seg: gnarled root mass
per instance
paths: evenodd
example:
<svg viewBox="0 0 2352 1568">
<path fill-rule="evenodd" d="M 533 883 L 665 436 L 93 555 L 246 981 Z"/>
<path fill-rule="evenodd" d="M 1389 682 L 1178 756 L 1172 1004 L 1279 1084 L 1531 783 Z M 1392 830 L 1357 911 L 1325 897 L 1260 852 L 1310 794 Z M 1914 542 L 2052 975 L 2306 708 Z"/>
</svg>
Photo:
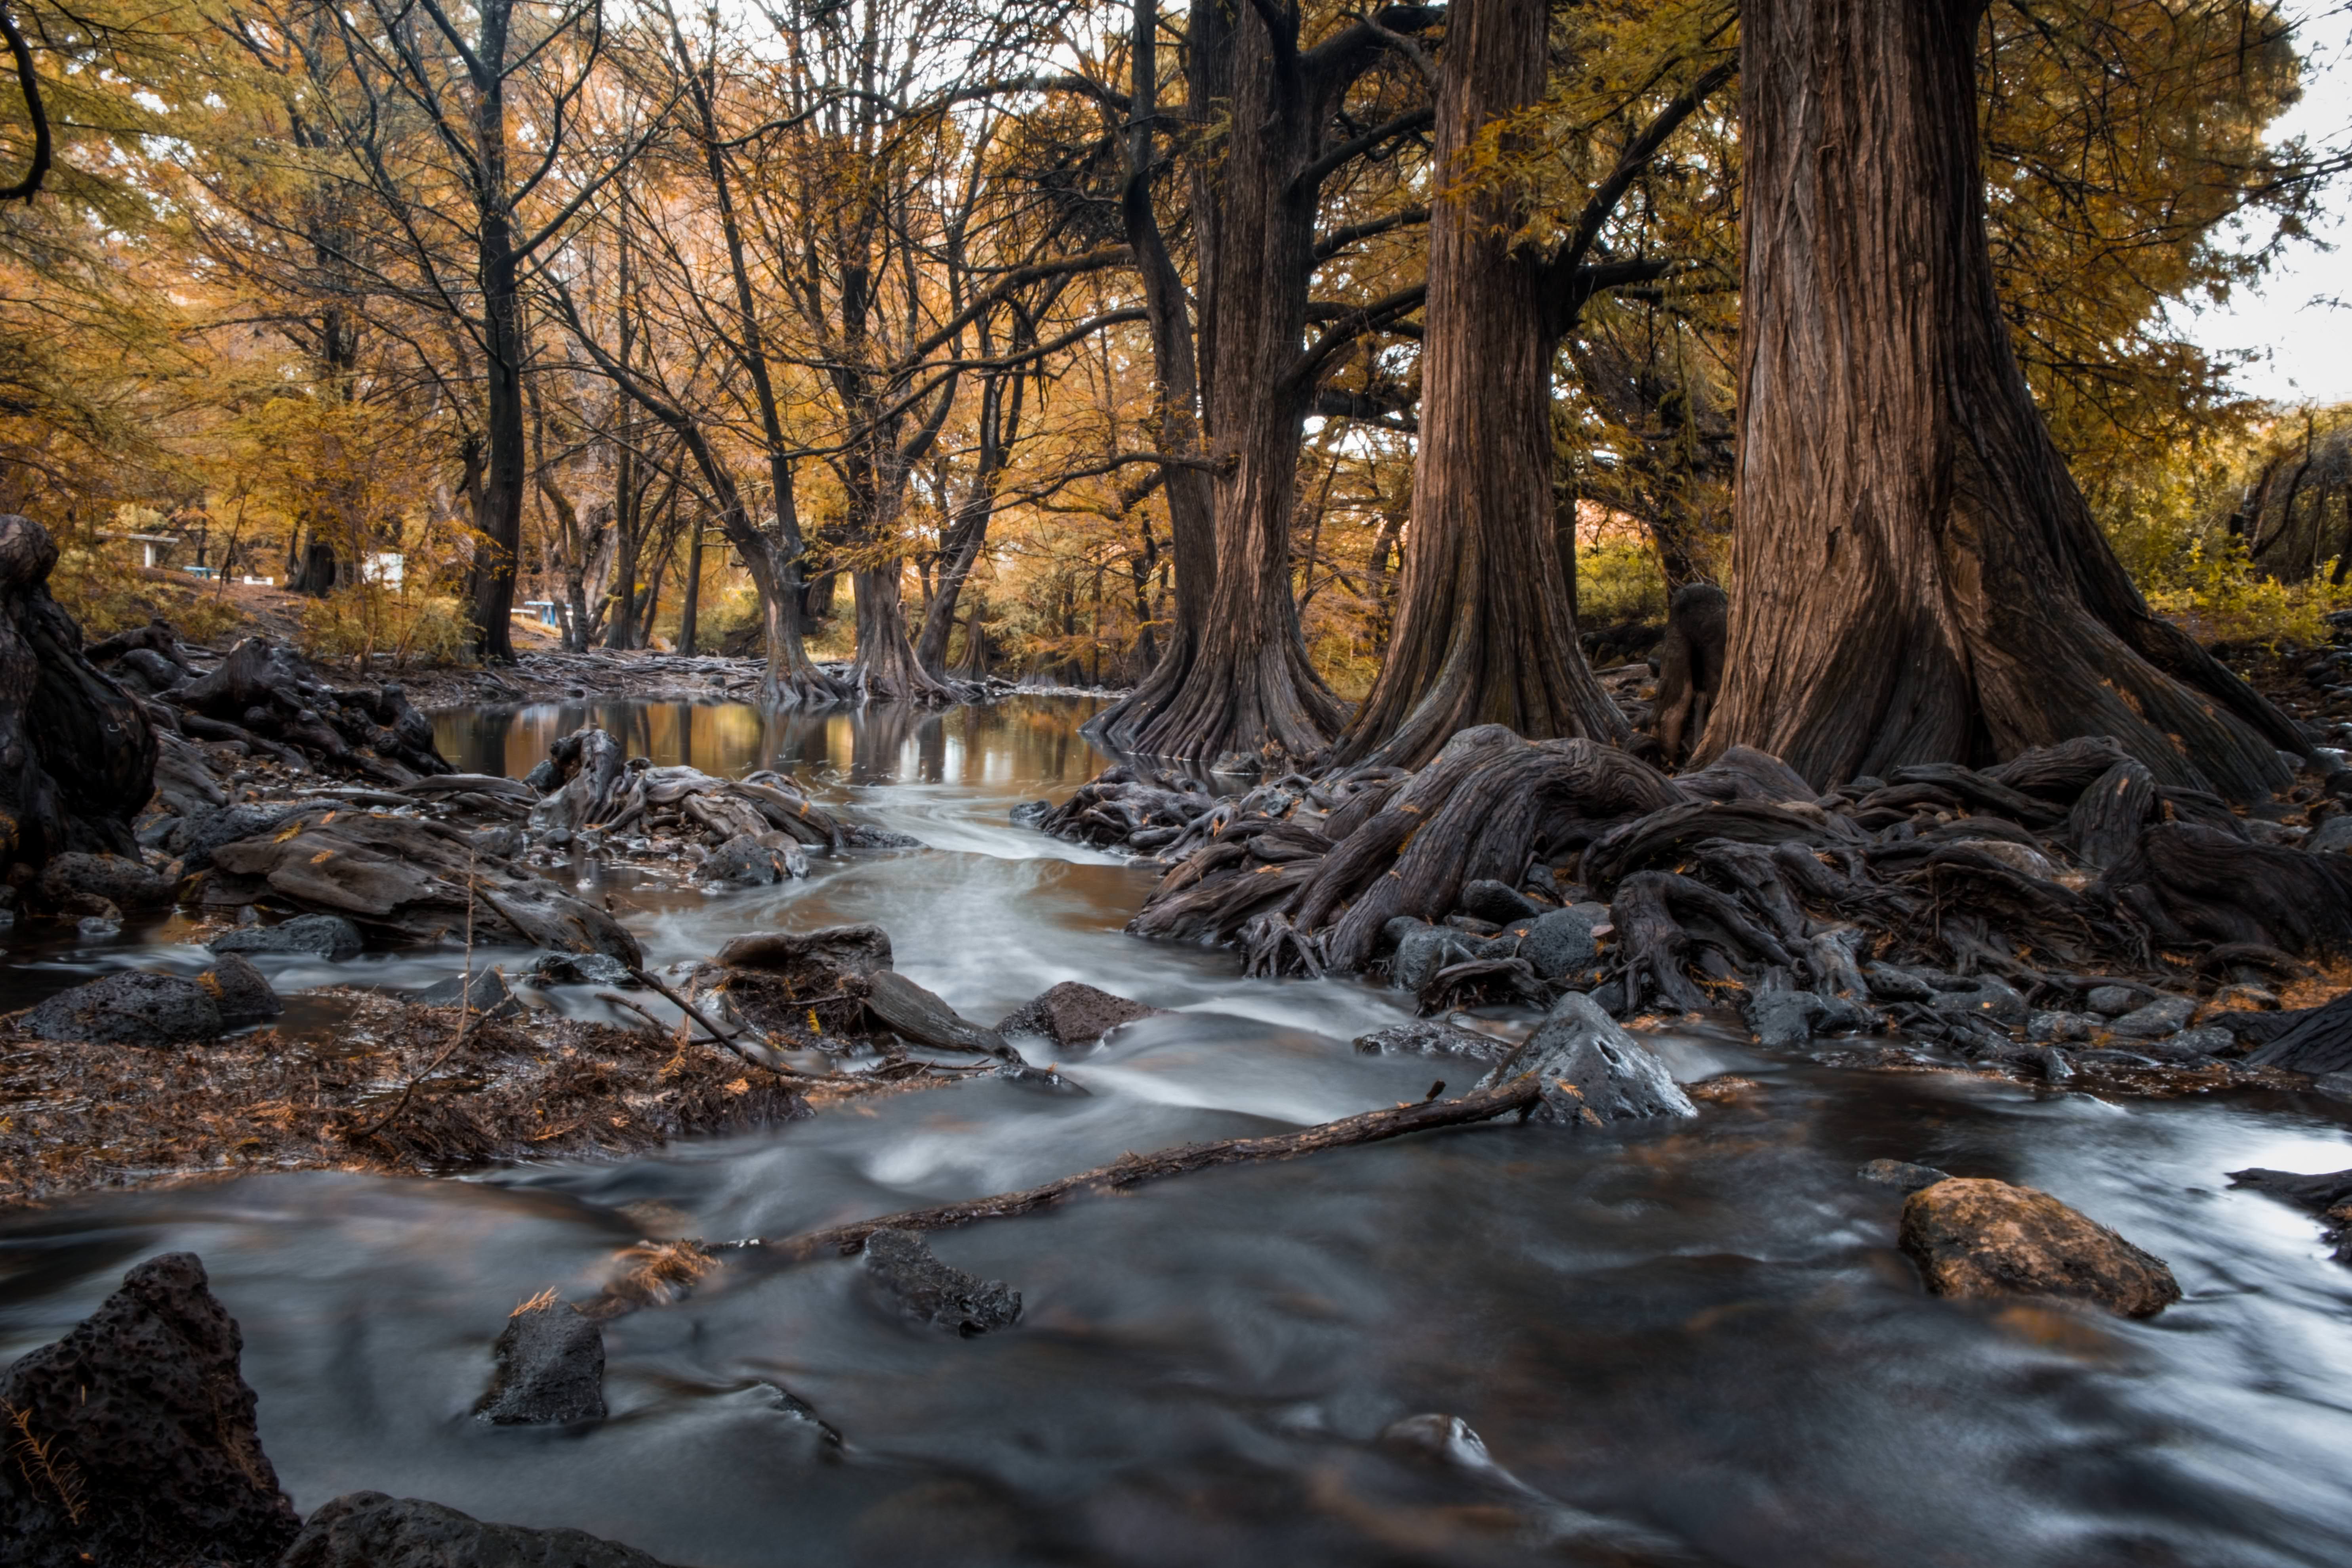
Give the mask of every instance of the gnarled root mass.
<svg viewBox="0 0 2352 1568">
<path fill-rule="evenodd" d="M 1432 1011 L 1460 1003 L 1588 992 L 1615 1015 L 1738 1004 L 1768 1043 L 1799 1044 L 1817 1033 L 1891 1029 L 2062 1077 L 2076 1063 L 2118 1070 L 2203 1066 L 2242 1044 L 2232 1030 L 2188 1028 L 2195 1004 L 2164 1004 L 2163 993 L 2232 991 L 2224 1007 L 2310 973 L 2304 961 L 2352 954 L 2352 858 L 2294 847 L 2292 826 L 2242 818 L 2209 794 L 2160 784 L 2112 741 L 2095 737 L 2032 750 L 1993 770 L 1925 763 L 1819 794 L 1776 758 L 1737 747 L 1704 771 L 1670 778 L 1626 753 L 1587 741 L 1527 742 L 1497 725 L 1464 731 L 1418 773 L 1370 768 L 1280 779 L 1222 801 L 1192 784 L 1113 768 L 1038 824 L 1061 836 L 1152 855 L 1169 868 L 1129 929 L 1139 934 L 1242 947 L 1252 973 L 1348 973 L 1382 966 Z M 2331 807 L 2306 785 L 2274 817 Z"/>
</svg>

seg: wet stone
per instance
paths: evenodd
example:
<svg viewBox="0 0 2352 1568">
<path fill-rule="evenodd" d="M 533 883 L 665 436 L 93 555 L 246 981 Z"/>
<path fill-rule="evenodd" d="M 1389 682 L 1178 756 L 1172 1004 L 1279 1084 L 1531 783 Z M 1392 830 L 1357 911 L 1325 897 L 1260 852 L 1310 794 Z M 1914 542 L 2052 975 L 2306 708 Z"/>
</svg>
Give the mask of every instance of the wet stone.
<svg viewBox="0 0 2352 1568">
<path fill-rule="evenodd" d="M 1113 1028 L 1162 1011 L 1077 982 L 1063 982 L 1048 989 L 1004 1017 L 997 1026 L 999 1035 L 1043 1036 L 1066 1051 L 1093 1047 Z"/>
<path fill-rule="evenodd" d="M 2136 1041 L 2132 1048 L 2148 1054 L 2165 1062 L 2200 1062 L 2234 1051 L 2235 1038 L 2228 1029 L 2213 1026 L 2204 1026 L 2182 1030 L 2168 1038 Z"/>
<path fill-rule="evenodd" d="M 1517 952 L 1540 979 L 1559 981 L 1591 963 L 1598 951 L 1592 931 L 1599 921 L 1589 910 L 1571 908 L 1544 912 L 1527 923 Z"/>
<path fill-rule="evenodd" d="M 537 986 L 593 985 L 607 987 L 633 987 L 637 984 L 627 965 L 608 954 L 549 952 L 540 954 L 523 973 L 524 983 Z"/>
<path fill-rule="evenodd" d="M 27 1035 L 48 1040 L 105 1042 L 156 1047 L 217 1038 L 229 1026 L 224 1020 L 216 994 L 198 981 L 185 976 L 135 970 L 111 974 L 61 992 L 34 1007 L 20 1018 L 18 1027 Z"/>
<path fill-rule="evenodd" d="M 1907 1194 L 1948 1179 L 1948 1173 L 1934 1167 L 1886 1158 L 1869 1161 L 1857 1169 L 1856 1174 L 1863 1180 L 1895 1188 Z"/>
<path fill-rule="evenodd" d="M 226 1028 L 243 1028 L 282 1015 L 284 1006 L 268 981 L 255 966 L 239 955 L 228 953 L 212 969 L 198 976 L 198 982 L 211 991 Z"/>
<path fill-rule="evenodd" d="M 502 1019 L 521 1012 L 521 1005 L 509 988 L 502 973 L 494 968 L 477 971 L 469 982 L 464 974 L 454 975 L 412 994 L 408 1001 L 422 1006 L 465 1006 L 470 1011 L 488 1019 Z"/>
<path fill-rule="evenodd" d="M 2176 1033 L 2187 1025 L 2196 1009 L 2196 1001 L 2187 997 L 2167 996 L 2147 1004 L 2113 1019 L 2108 1028 L 2116 1036 L 2135 1037 L 2165 1036 Z"/>
<path fill-rule="evenodd" d="M 279 1568 L 663 1568 L 657 1560 L 640 1551 L 570 1528 L 539 1529 L 484 1522 L 444 1505 L 415 1499 L 394 1499 L 381 1492 L 357 1492 L 331 1500 L 310 1515 Z"/>
<path fill-rule="evenodd" d="M 1356 1037 L 1352 1043 L 1356 1051 L 1362 1054 L 1411 1055 L 1438 1058 L 1454 1058 L 1489 1063 L 1504 1061 L 1518 1048 L 1512 1042 L 1443 1020 L 1423 1019 L 1394 1025 Z"/>
<path fill-rule="evenodd" d="M 2118 985 L 2103 985 L 2091 989 L 2085 998 L 2085 1006 L 2091 1012 L 2111 1018 L 2127 1013 L 2139 1005 L 2142 994 L 2129 987 Z"/>
<path fill-rule="evenodd" d="M 1498 1086 L 1526 1072 L 1538 1075 L 1542 1098 L 1529 1119 L 1540 1123 L 1573 1127 L 1596 1127 L 1617 1121 L 1696 1116 L 1696 1108 L 1660 1059 L 1615 1023 L 1591 996 L 1571 992 L 1560 997 L 1546 1022 L 1512 1054 L 1481 1079 L 1479 1088 Z"/>
<path fill-rule="evenodd" d="M 1444 927 L 1424 926 L 1403 936 L 1389 963 L 1391 985 L 1417 993 L 1444 967 L 1473 957 L 1473 945 L 1459 930 Z"/>
<path fill-rule="evenodd" d="M 1533 919 L 1543 912 L 1540 907 L 1510 887 L 1497 880 L 1481 879 L 1472 881 L 1463 889 L 1458 906 L 1462 913 L 1501 926 Z"/>
<path fill-rule="evenodd" d="M 2044 1192 L 1992 1180 L 1953 1178 L 1914 1192 L 1905 1203 L 1899 1245 L 1919 1268 L 1931 1294 L 1958 1298 L 2042 1297 L 2077 1301 L 2128 1317 L 2149 1317 L 2180 1298 L 2178 1285 L 2165 1261 L 2144 1251 Z"/>
<path fill-rule="evenodd" d="M 939 1259 L 919 1233 L 885 1228 L 867 1237 L 864 1250 L 866 1276 L 880 1296 L 904 1316 L 928 1326 L 953 1331 L 966 1338 L 1013 1325 L 1022 1314 L 1022 1298 L 1005 1282 L 982 1280 Z"/>
<path fill-rule="evenodd" d="M 2105 1026 L 2105 1019 L 2087 1015 L 2060 1011 L 2039 1011 L 2031 1013 L 2025 1024 L 2028 1039 L 2037 1042 L 2068 1042 L 2086 1040 L 2098 1029 Z"/>
<path fill-rule="evenodd" d="M 254 1393 L 241 1376 L 241 1338 L 237 1326 L 209 1290 L 205 1271 L 194 1254 L 172 1252 L 131 1268 L 117 1291 L 63 1339 L 26 1354 L 0 1375 L 0 1404 L 11 1419 L 6 1472 L 0 1475 L 0 1562 L 33 1568 L 84 1568 L 88 1564 L 203 1563 L 205 1568 L 270 1564 L 295 1533 L 299 1521 L 259 1442 Z"/>
<path fill-rule="evenodd" d="M 124 911 L 168 908 L 174 900 L 174 884 L 140 862 L 116 855 L 68 852 L 52 856 L 42 868 L 38 885 L 45 899 L 61 906 L 76 895 L 103 900 Z"/>
<path fill-rule="evenodd" d="M 277 924 L 243 926 L 210 942 L 206 946 L 215 953 L 257 953 L 310 955 L 338 962 L 358 955 L 365 944 L 360 928 L 347 918 L 327 913 L 302 914 Z"/>
<path fill-rule="evenodd" d="M 561 1301 L 527 1306 L 509 1318 L 494 1348 L 495 1368 L 490 1384 L 474 1408 L 477 1418 L 496 1425 L 550 1425 L 602 1419 L 607 1413 L 601 1384 L 606 1359 L 599 1323 Z"/>
<path fill-rule="evenodd" d="M 1012 824 L 1018 827 L 1035 828 L 1053 815 L 1055 809 L 1049 801 L 1040 800 L 1013 805 L 1009 814 Z"/>
</svg>

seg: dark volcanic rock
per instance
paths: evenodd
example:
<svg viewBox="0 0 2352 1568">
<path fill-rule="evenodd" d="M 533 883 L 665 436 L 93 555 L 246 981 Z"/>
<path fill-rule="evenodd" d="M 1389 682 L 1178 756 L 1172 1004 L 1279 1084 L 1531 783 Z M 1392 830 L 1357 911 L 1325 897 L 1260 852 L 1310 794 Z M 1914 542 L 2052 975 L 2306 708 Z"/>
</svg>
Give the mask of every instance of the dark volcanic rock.
<svg viewBox="0 0 2352 1568">
<path fill-rule="evenodd" d="M 154 1568 L 271 1563 L 295 1534 L 299 1522 L 258 1441 L 255 1395 L 241 1377 L 238 1327 L 210 1292 L 201 1263 L 193 1254 L 158 1256 L 128 1271 L 119 1290 L 62 1340 L 26 1354 L 0 1376 L 0 1406 L 9 1416 L 5 1463 L 0 1463 L 0 1562 L 33 1568 Z"/>
<path fill-rule="evenodd" d="M 1055 809 L 1050 802 L 1040 800 L 1013 805 L 1011 809 L 1008 816 L 1014 826 L 1039 828 L 1045 820 L 1053 816 Z"/>
<path fill-rule="evenodd" d="M 26 1034 L 49 1040 L 100 1042 L 158 1047 L 218 1038 L 227 1028 L 215 991 L 187 976 L 133 970 L 110 974 L 55 994 L 23 1015 L 17 1026 Z"/>
<path fill-rule="evenodd" d="M 1916 1191 L 1906 1200 L 1899 1243 L 1918 1267 L 1931 1294 L 1960 1298 L 2047 1297 L 2080 1301 L 2127 1317 L 2150 1317 L 2180 1298 L 2179 1289 L 2165 1261 L 2143 1251 L 2044 1192 L 1991 1180 L 1952 1178 Z"/>
<path fill-rule="evenodd" d="M 1358 1053 L 1460 1058 L 1487 1063 L 1500 1062 L 1511 1056 L 1517 1047 L 1512 1042 L 1441 1020 L 1424 1019 L 1394 1025 L 1356 1037 L 1352 1043 Z"/>
<path fill-rule="evenodd" d="M 501 973 L 494 968 L 476 971 L 469 981 L 462 974 L 452 976 L 410 995 L 408 999 L 413 1005 L 427 1006 L 455 1006 L 462 1005 L 487 1019 L 503 1019 L 521 1012 L 521 1004 L 514 995 Z"/>
<path fill-rule="evenodd" d="M 535 1529 L 479 1521 L 453 1509 L 421 1500 L 396 1500 L 378 1492 L 357 1492 L 333 1500 L 313 1512 L 283 1558 L 279 1568 L 663 1568 L 656 1560 L 637 1550 L 570 1529 Z"/>
<path fill-rule="evenodd" d="M 1501 926 L 1535 919 L 1544 912 L 1540 907 L 1510 887 L 1497 880 L 1480 879 L 1471 881 L 1463 889 L 1458 904 L 1461 912 Z"/>
<path fill-rule="evenodd" d="M 303 914 L 274 925 L 257 925 L 232 930 L 206 944 L 215 953 L 305 954 L 338 962 L 357 955 L 364 946 L 362 934 L 357 925 L 343 917 L 322 913 Z"/>
<path fill-rule="evenodd" d="M 999 1035 L 1042 1035 L 1065 1050 L 1086 1048 L 1097 1044 L 1108 1032 L 1120 1025 L 1158 1014 L 1161 1011 L 1077 982 L 1061 982 L 1007 1016 L 996 1026 Z"/>
<path fill-rule="evenodd" d="M 1593 931 L 1601 919 L 1594 910 L 1564 909 L 1542 913 L 1528 923 L 1517 951 L 1539 978 L 1556 981 L 1592 962 L 1597 951 Z"/>
<path fill-rule="evenodd" d="M 490 1384 L 474 1407 L 478 1418 L 496 1425 L 548 1425 L 602 1419 L 607 1412 L 601 1386 L 606 1360 L 599 1322 L 558 1301 L 525 1307 L 509 1318 L 494 1348 L 495 1368 Z"/>
<path fill-rule="evenodd" d="M 1542 1098 L 1531 1120 L 1572 1127 L 1599 1126 L 1620 1121 L 1696 1116 L 1695 1106 L 1658 1058 L 1623 1031 L 1589 995 L 1570 991 L 1559 1000 L 1546 1022 L 1513 1053 L 1481 1079 L 1479 1088 L 1496 1086 L 1529 1071 L 1539 1076 Z"/>
<path fill-rule="evenodd" d="M 953 1331 L 966 1338 L 1014 1324 L 1022 1315 L 1021 1295 L 1003 1281 L 983 1281 L 937 1258 L 919 1232 L 886 1229 L 874 1232 L 865 1243 L 865 1272 L 881 1296 L 905 1316 L 929 1326 Z"/>
<path fill-rule="evenodd" d="M 76 895 L 104 900 L 127 911 L 168 908 L 174 900 L 174 884 L 142 863 L 123 856 L 75 852 L 57 854 L 43 867 L 37 886 L 48 903 L 62 905 Z"/>
<path fill-rule="evenodd" d="M 199 984 L 210 990 L 225 1026 L 233 1030 L 281 1016 L 284 1006 L 268 981 L 253 964 L 235 953 L 223 954 L 215 967 L 197 976 Z"/>
</svg>

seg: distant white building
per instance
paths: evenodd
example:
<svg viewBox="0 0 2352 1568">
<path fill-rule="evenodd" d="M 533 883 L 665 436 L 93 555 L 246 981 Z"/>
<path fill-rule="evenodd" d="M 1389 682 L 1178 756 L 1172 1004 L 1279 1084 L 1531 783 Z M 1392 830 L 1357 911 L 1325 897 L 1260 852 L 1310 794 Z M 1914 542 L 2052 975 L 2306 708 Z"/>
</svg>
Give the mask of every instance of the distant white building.
<svg viewBox="0 0 2352 1568">
<path fill-rule="evenodd" d="M 400 590 L 404 581 L 404 554 L 394 552 L 377 552 L 364 556 L 361 564 L 361 575 L 363 581 L 377 583 L 394 590 Z"/>
</svg>

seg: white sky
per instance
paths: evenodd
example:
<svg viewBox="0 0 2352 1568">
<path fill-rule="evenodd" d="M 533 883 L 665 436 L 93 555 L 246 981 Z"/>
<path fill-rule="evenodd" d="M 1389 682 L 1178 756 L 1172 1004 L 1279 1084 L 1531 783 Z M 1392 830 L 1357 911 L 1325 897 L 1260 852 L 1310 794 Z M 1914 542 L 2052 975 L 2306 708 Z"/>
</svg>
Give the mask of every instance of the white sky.
<svg viewBox="0 0 2352 1568">
<path fill-rule="evenodd" d="M 2237 382 L 2246 393 L 2282 404 L 2352 402 L 2352 177 L 2340 177 L 2326 196 L 2326 216 L 2313 226 L 2315 238 L 2334 250 L 2308 241 L 2292 241 L 2260 288 L 2237 291 L 2227 305 L 2178 312 L 2187 337 L 2210 350 L 2259 350 L 2263 355 L 2242 370 Z M 2352 137 L 2352 14 L 2330 5 L 2319 20 L 2305 24 L 2306 70 L 2303 98 L 2273 129 L 2276 137 L 2305 136 L 2315 146 L 2344 146 Z"/>
</svg>

